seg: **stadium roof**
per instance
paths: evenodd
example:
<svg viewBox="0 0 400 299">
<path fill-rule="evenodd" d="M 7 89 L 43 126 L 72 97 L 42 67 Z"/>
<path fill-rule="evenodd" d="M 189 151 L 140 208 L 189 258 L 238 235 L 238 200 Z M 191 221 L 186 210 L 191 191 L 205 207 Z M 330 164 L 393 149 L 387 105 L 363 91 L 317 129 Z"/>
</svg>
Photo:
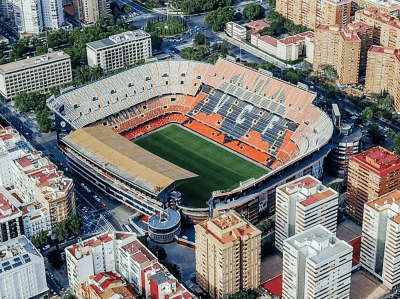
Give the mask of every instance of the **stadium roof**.
<svg viewBox="0 0 400 299">
<path fill-rule="evenodd" d="M 154 194 L 158 194 L 173 183 L 182 180 L 196 177 L 197 175 L 173 164 L 149 152 L 121 136 L 117 133 L 109 128 L 98 126 L 78 129 L 62 139 L 62 142 L 73 148 L 88 159 L 96 163 L 125 180 Z"/>
</svg>

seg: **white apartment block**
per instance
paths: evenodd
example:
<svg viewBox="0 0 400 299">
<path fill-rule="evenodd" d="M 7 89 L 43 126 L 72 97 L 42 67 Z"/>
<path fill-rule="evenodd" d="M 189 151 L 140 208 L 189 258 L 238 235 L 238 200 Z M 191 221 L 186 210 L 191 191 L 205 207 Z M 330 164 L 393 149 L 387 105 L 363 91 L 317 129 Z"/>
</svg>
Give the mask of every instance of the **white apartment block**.
<svg viewBox="0 0 400 299">
<path fill-rule="evenodd" d="M 24 233 L 26 237 L 30 239 L 32 237 L 38 235 L 40 231 L 47 231 L 48 234 L 52 232 L 52 228 L 51 224 L 50 213 L 48 209 L 41 202 L 37 201 L 37 202 L 30 203 L 22 207 L 22 211 L 23 215 L 22 217 L 24 229 Z"/>
<path fill-rule="evenodd" d="M 0 298 L 15 299 L 28 299 L 43 294 L 48 291 L 45 272 L 44 260 L 39 251 L 35 249 L 35 248 L 25 236 L 19 237 L 0 244 Z"/>
<path fill-rule="evenodd" d="M 225 30 L 226 34 L 234 39 L 239 40 L 246 40 L 247 33 L 247 29 L 244 27 L 240 25 L 233 22 L 228 22 L 226 25 Z"/>
<path fill-rule="evenodd" d="M 7 99 L 12 99 L 18 94 L 24 91 L 29 92 L 38 91 L 43 92 L 47 92 L 50 87 L 56 86 L 68 83 L 72 81 L 72 72 L 70 56 L 62 51 L 58 51 L 43 55 L 5 64 L 0 66 L 0 94 Z"/>
<path fill-rule="evenodd" d="M 119 248 L 127 244 L 136 240 L 136 234 L 132 233 L 106 233 L 65 248 L 68 274 L 69 284 L 75 294 L 76 294 L 80 285 L 89 279 L 90 276 L 94 276 L 103 272 L 107 272 L 116 271 L 119 265 L 117 254 Z"/>
<path fill-rule="evenodd" d="M 62 0 L 21 0 L 17 1 L 13 0 L 0 0 L 0 9 L 3 19 L 9 18 L 14 26 L 18 28 L 18 30 L 21 34 L 25 33 L 32 34 L 38 34 L 46 29 L 56 30 L 62 27 L 64 23 Z"/>
<path fill-rule="evenodd" d="M 352 256 L 353 248 L 347 243 L 335 237 L 333 233 L 328 230 L 321 225 L 317 225 L 312 228 L 287 239 L 284 241 L 283 250 L 283 258 L 282 299 L 301 299 L 308 298 L 319 299 L 350 298 L 350 289 L 352 262 Z"/>
<path fill-rule="evenodd" d="M 140 60 L 145 59 L 152 55 L 151 42 L 151 36 L 143 30 L 135 30 L 111 36 L 109 38 L 88 43 L 86 48 L 88 60 L 88 65 L 92 67 L 101 67 L 104 72 L 112 71 L 123 67 L 127 65 L 131 65 Z"/>
<path fill-rule="evenodd" d="M 284 240 L 311 228 L 312 227 L 321 224 L 335 235 L 337 224 L 338 202 L 338 193 L 331 188 L 325 187 L 320 181 L 309 175 L 307 175 L 276 188 L 276 240 L 275 247 L 282 252 Z"/>
<path fill-rule="evenodd" d="M 82 21 L 84 24 L 89 25 L 94 24 L 98 20 L 100 16 L 107 17 L 110 13 L 110 5 L 109 0 L 73 0 L 74 11 L 75 17 Z"/>
<path fill-rule="evenodd" d="M 11 127 L 4 127 L 0 126 L 0 185 L 5 187 L 9 187 L 14 185 L 14 181 L 12 173 L 12 160 L 16 159 L 24 155 L 29 152 L 34 150 L 30 144 L 18 131 Z"/>
<path fill-rule="evenodd" d="M 366 269 L 382 279 L 384 284 L 391 289 L 400 283 L 400 253 L 398 249 L 400 245 L 400 190 L 395 190 L 377 198 L 377 199 L 365 204 L 363 220 L 360 260 L 362 266 Z"/>
</svg>

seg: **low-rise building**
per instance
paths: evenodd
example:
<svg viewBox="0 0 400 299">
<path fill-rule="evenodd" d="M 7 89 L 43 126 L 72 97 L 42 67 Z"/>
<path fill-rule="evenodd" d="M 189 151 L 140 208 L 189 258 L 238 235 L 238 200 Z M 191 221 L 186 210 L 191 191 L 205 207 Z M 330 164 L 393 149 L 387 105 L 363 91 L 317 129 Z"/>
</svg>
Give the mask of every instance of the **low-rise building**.
<svg viewBox="0 0 400 299">
<path fill-rule="evenodd" d="M 338 206 L 338 193 L 331 188 L 325 187 L 320 181 L 309 175 L 308 175 L 280 186 L 276 188 L 276 239 L 275 246 L 282 252 L 284 240 L 311 228 L 319 224 L 321 224 L 334 234 L 336 234 Z"/>
<path fill-rule="evenodd" d="M 74 184 L 72 180 L 64 176 L 63 172 L 58 170 L 56 165 L 51 162 L 48 157 L 42 157 L 41 152 L 37 151 L 33 151 L 13 161 L 13 170 L 15 192 L 21 197 L 25 204 L 40 201 L 50 213 L 51 226 L 53 230 L 56 224 L 68 218 L 68 216 L 75 213 L 75 201 Z"/>
<path fill-rule="evenodd" d="M 123 280 L 120 275 L 115 272 L 104 272 L 91 277 L 85 282 L 81 284 L 78 290 L 78 298 L 83 299 L 102 299 L 115 298 L 119 299 L 126 298 L 132 299 L 137 297 L 137 295 L 130 285 Z"/>
<path fill-rule="evenodd" d="M 109 38 L 88 43 L 86 47 L 89 67 L 100 67 L 105 72 L 116 70 L 128 65 L 131 65 L 152 55 L 151 40 L 151 35 L 142 30 L 135 30 L 111 36 Z"/>
<path fill-rule="evenodd" d="M 361 247 L 360 260 L 363 267 L 375 275 L 381 278 L 383 282 L 388 288 L 392 289 L 400 283 L 400 260 L 396 257 L 400 243 L 400 190 L 394 190 L 372 201 L 365 204 Z"/>
<path fill-rule="evenodd" d="M 66 84 L 72 81 L 72 72 L 70 56 L 62 51 L 57 51 L 42 55 L 0 65 L 0 95 L 8 100 L 12 99 L 18 94 L 24 91 L 29 92 L 37 91 L 44 92 L 48 92 L 50 87 Z"/>
<path fill-rule="evenodd" d="M 22 211 L 23 215 L 22 217 L 24 226 L 24 233 L 29 239 L 34 236 L 38 235 L 40 231 L 47 231 L 49 235 L 52 230 L 49 210 L 45 207 L 43 203 L 38 201 L 36 202 L 30 203 L 22 207 Z"/>
<path fill-rule="evenodd" d="M 328 299 L 339 298 L 350 298 L 350 290 L 352 263 L 352 257 L 353 249 L 351 245 L 339 239 L 330 231 L 321 225 L 317 225 L 301 233 L 295 235 L 285 240 L 283 246 L 283 262 L 282 295 L 283 299 L 324 298 Z"/>
<path fill-rule="evenodd" d="M 320 25 L 316 28 L 315 35 L 315 41 L 313 67 L 313 71 L 324 71 L 325 67 L 329 65 L 333 67 L 337 74 L 339 82 L 344 85 L 347 84 L 357 84 L 361 76 L 365 76 L 367 53 L 372 44 L 373 38 L 373 27 L 363 23 L 354 23 L 346 26 L 332 25 L 334 26 Z"/>
<path fill-rule="evenodd" d="M 43 295 L 48 291 L 45 270 L 44 260 L 41 254 L 25 236 L 21 236 L 7 241 L 0 244 L 0 298 L 12 298 L 25 299 L 32 298 Z"/>
<path fill-rule="evenodd" d="M 256 33 L 265 28 L 269 28 L 270 26 L 271 25 L 262 20 L 257 20 L 244 24 L 244 25 L 247 29 L 246 35 L 248 40 L 250 38 L 252 34 Z"/>
<path fill-rule="evenodd" d="M 366 95 L 380 94 L 385 92 L 389 93 L 393 100 L 392 103 L 396 112 L 400 112 L 400 51 L 378 46 L 372 46 L 368 53 L 367 68 L 364 91 Z"/>
<path fill-rule="evenodd" d="M 314 46 L 314 32 L 309 31 L 293 36 L 281 39 L 277 39 L 273 37 L 266 35 L 262 35 L 258 32 L 251 34 L 250 39 L 251 44 L 257 47 L 261 50 L 277 57 L 284 60 L 295 60 L 302 56 L 306 56 L 308 61 L 312 62 L 313 58 Z"/>
<path fill-rule="evenodd" d="M 225 30 L 226 34 L 234 39 L 239 40 L 245 40 L 247 36 L 247 30 L 245 27 L 233 22 L 227 22 L 226 25 Z"/>
</svg>

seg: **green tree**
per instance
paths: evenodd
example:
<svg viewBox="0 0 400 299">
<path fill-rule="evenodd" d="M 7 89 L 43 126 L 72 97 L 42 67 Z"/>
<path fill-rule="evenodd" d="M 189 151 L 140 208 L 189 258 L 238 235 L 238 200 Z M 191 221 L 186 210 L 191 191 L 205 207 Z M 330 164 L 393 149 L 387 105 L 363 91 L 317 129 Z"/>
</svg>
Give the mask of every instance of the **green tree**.
<svg viewBox="0 0 400 299">
<path fill-rule="evenodd" d="M 233 17 L 235 21 L 240 21 L 242 18 L 242 13 L 238 11 L 239 12 L 234 13 Z"/>
<path fill-rule="evenodd" d="M 227 22 L 232 21 L 233 19 L 234 9 L 231 7 L 225 7 L 221 8 L 221 7 L 211 12 L 206 15 L 205 19 L 205 23 L 211 26 L 214 31 L 220 31 L 224 29 Z"/>
<path fill-rule="evenodd" d="M 144 246 L 148 248 L 149 242 L 147 236 L 141 236 L 139 237 L 138 238 L 138 239 Z"/>
<path fill-rule="evenodd" d="M 75 297 L 70 293 L 69 293 L 63 297 L 65 298 L 63 299 L 75 299 Z"/>
<path fill-rule="evenodd" d="M 324 68 L 325 73 L 328 78 L 332 80 L 336 79 L 337 77 L 337 75 L 334 69 L 331 65 L 326 65 Z"/>
<path fill-rule="evenodd" d="M 61 41 L 60 40 L 56 32 L 55 32 L 47 35 L 47 44 L 49 48 L 53 48 L 53 49 L 59 46 Z"/>
<path fill-rule="evenodd" d="M 362 112 L 362 121 L 365 123 L 371 120 L 373 116 L 373 109 L 372 111 L 371 107 L 366 107 Z"/>
<path fill-rule="evenodd" d="M 236 293 L 235 294 L 230 296 L 230 299 L 255 299 L 257 297 L 257 293 L 253 290 L 249 289 L 250 290 L 241 290 Z"/>
<path fill-rule="evenodd" d="M 127 5 L 125 5 L 124 8 L 124 12 L 126 13 L 130 13 L 131 11 L 131 6 Z"/>
<path fill-rule="evenodd" d="M 276 0 L 269 0 L 269 6 L 271 7 L 275 7 L 276 5 Z"/>
<path fill-rule="evenodd" d="M 294 70 L 290 68 L 288 68 L 284 70 L 282 76 L 283 79 L 295 85 L 297 85 L 297 84 L 299 80 L 298 76 Z"/>
<path fill-rule="evenodd" d="M 82 218 L 81 218 L 74 214 L 72 214 L 65 220 L 67 229 L 74 234 L 78 235 L 81 231 L 81 230 L 83 223 Z"/>
<path fill-rule="evenodd" d="M 394 152 L 395 154 L 400 155 L 400 134 L 397 134 L 394 139 Z"/>
<path fill-rule="evenodd" d="M 41 230 L 37 236 L 33 236 L 31 239 L 32 244 L 37 248 L 40 248 L 47 243 L 47 237 L 48 231 L 44 230 Z"/>
<path fill-rule="evenodd" d="M 384 135 L 380 132 L 379 126 L 377 123 L 373 123 L 368 130 L 368 135 L 372 138 L 372 142 L 375 144 L 377 144 L 380 142 L 384 141 L 385 139 Z"/>
<path fill-rule="evenodd" d="M 187 47 L 187 48 L 182 49 L 180 55 L 183 59 L 194 60 L 200 61 L 202 60 L 202 56 L 200 51 L 196 49 L 191 47 Z"/>
<path fill-rule="evenodd" d="M 168 262 L 164 260 L 160 260 L 160 263 L 164 265 L 173 276 L 179 281 L 181 281 L 181 273 L 180 269 L 178 265 L 174 263 Z"/>
<path fill-rule="evenodd" d="M 197 33 L 195 36 L 194 40 L 194 44 L 197 45 L 205 45 L 209 44 L 209 43 L 205 35 L 200 33 Z"/>
<path fill-rule="evenodd" d="M 66 223 L 67 222 L 64 221 L 56 223 L 56 225 L 54 229 L 54 232 L 59 242 L 63 242 L 64 240 L 68 238 L 68 231 L 66 227 Z"/>
<path fill-rule="evenodd" d="M 260 4 L 250 3 L 252 4 L 247 4 L 244 8 L 243 12 L 247 19 L 252 20 L 256 20 L 261 18 L 264 16 L 265 10 Z"/>
<path fill-rule="evenodd" d="M 151 34 L 152 47 L 156 49 L 161 49 L 162 43 L 163 43 L 163 39 L 159 36 L 157 34 L 153 33 L 154 34 Z"/>
<path fill-rule="evenodd" d="M 165 260 L 167 258 L 167 254 L 165 249 L 161 246 L 160 245 L 156 245 L 149 248 L 149 250 L 155 255 L 156 255 L 159 260 Z"/>
</svg>

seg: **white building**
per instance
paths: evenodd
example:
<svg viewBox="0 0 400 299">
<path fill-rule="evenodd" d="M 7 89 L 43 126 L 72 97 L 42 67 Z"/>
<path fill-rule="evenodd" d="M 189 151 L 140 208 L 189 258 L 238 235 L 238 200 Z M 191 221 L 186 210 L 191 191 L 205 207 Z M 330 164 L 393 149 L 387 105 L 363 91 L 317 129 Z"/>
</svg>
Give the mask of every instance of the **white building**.
<svg viewBox="0 0 400 299">
<path fill-rule="evenodd" d="M 347 243 L 335 237 L 333 233 L 328 230 L 321 225 L 317 225 L 310 229 L 287 239 L 284 241 L 283 258 L 282 299 L 293 299 L 316 298 L 328 299 L 339 298 L 350 298 L 350 289 L 353 248 Z"/>
<path fill-rule="evenodd" d="M 234 39 L 239 40 L 246 40 L 247 33 L 247 29 L 244 27 L 240 25 L 233 22 L 227 22 L 226 25 L 225 30 L 226 34 Z"/>
<path fill-rule="evenodd" d="M 88 281 L 89 277 L 104 272 L 116 271 L 118 258 L 117 257 L 118 249 L 123 246 L 131 242 L 136 240 L 136 233 L 106 233 L 86 240 L 82 242 L 70 246 L 65 249 L 67 265 L 69 284 L 72 289 L 76 293 L 81 283 Z"/>
<path fill-rule="evenodd" d="M 5 187 L 9 187 L 15 184 L 14 183 L 12 172 L 12 165 L 11 161 L 22 156 L 27 153 L 34 150 L 30 144 L 18 131 L 11 127 L 5 127 L 0 126 L 0 185 Z"/>
<path fill-rule="evenodd" d="M 37 202 L 30 203 L 22 207 L 22 212 L 23 216 L 22 217 L 24 228 L 24 233 L 29 239 L 33 236 L 38 235 L 40 231 L 46 231 L 51 234 L 52 230 L 50 216 L 50 212 L 41 202 L 37 201 Z"/>
<path fill-rule="evenodd" d="M 45 29 L 55 30 L 61 28 L 64 23 L 62 0 L 21 0 L 17 1 L 13 0 L 2 0 L 0 3 L 0 9 L 3 19 L 9 18 L 14 26 L 17 27 L 20 33 L 37 34 L 41 32 Z"/>
<path fill-rule="evenodd" d="M 398 256 L 398 249 L 400 245 L 400 190 L 395 190 L 377 198 L 377 199 L 365 204 L 363 220 L 360 260 L 362 266 L 366 269 L 382 279 L 384 284 L 391 289 L 400 283 L 400 259 Z"/>
<path fill-rule="evenodd" d="M 28 58 L 18 61 L 5 64 L 0 66 L 0 94 L 7 99 L 12 99 L 18 94 L 24 91 L 29 92 L 38 91 L 43 92 L 47 92 L 50 87 L 62 85 L 72 81 L 72 72 L 70 56 L 62 51 L 55 51 L 41 56 Z"/>
<path fill-rule="evenodd" d="M 338 193 L 331 188 L 325 187 L 320 181 L 309 175 L 308 175 L 277 187 L 276 191 L 276 248 L 281 251 L 283 250 L 283 241 L 288 238 L 294 235 L 302 232 L 318 224 L 322 224 L 326 228 L 335 234 L 337 225 L 338 201 Z"/>
<path fill-rule="evenodd" d="M 152 55 L 151 42 L 151 36 L 143 30 L 135 30 L 111 36 L 109 38 L 88 43 L 86 47 L 89 66 L 94 67 L 100 66 L 104 72 L 112 71 L 123 67 L 127 65 L 131 65 L 140 60 L 145 59 Z"/>
<path fill-rule="evenodd" d="M 34 297 L 48 291 L 45 272 L 44 260 L 39 251 L 35 249 L 35 248 L 25 236 L 19 237 L 0 244 L 0 298 L 14 299 L 26 299 Z"/>
</svg>

